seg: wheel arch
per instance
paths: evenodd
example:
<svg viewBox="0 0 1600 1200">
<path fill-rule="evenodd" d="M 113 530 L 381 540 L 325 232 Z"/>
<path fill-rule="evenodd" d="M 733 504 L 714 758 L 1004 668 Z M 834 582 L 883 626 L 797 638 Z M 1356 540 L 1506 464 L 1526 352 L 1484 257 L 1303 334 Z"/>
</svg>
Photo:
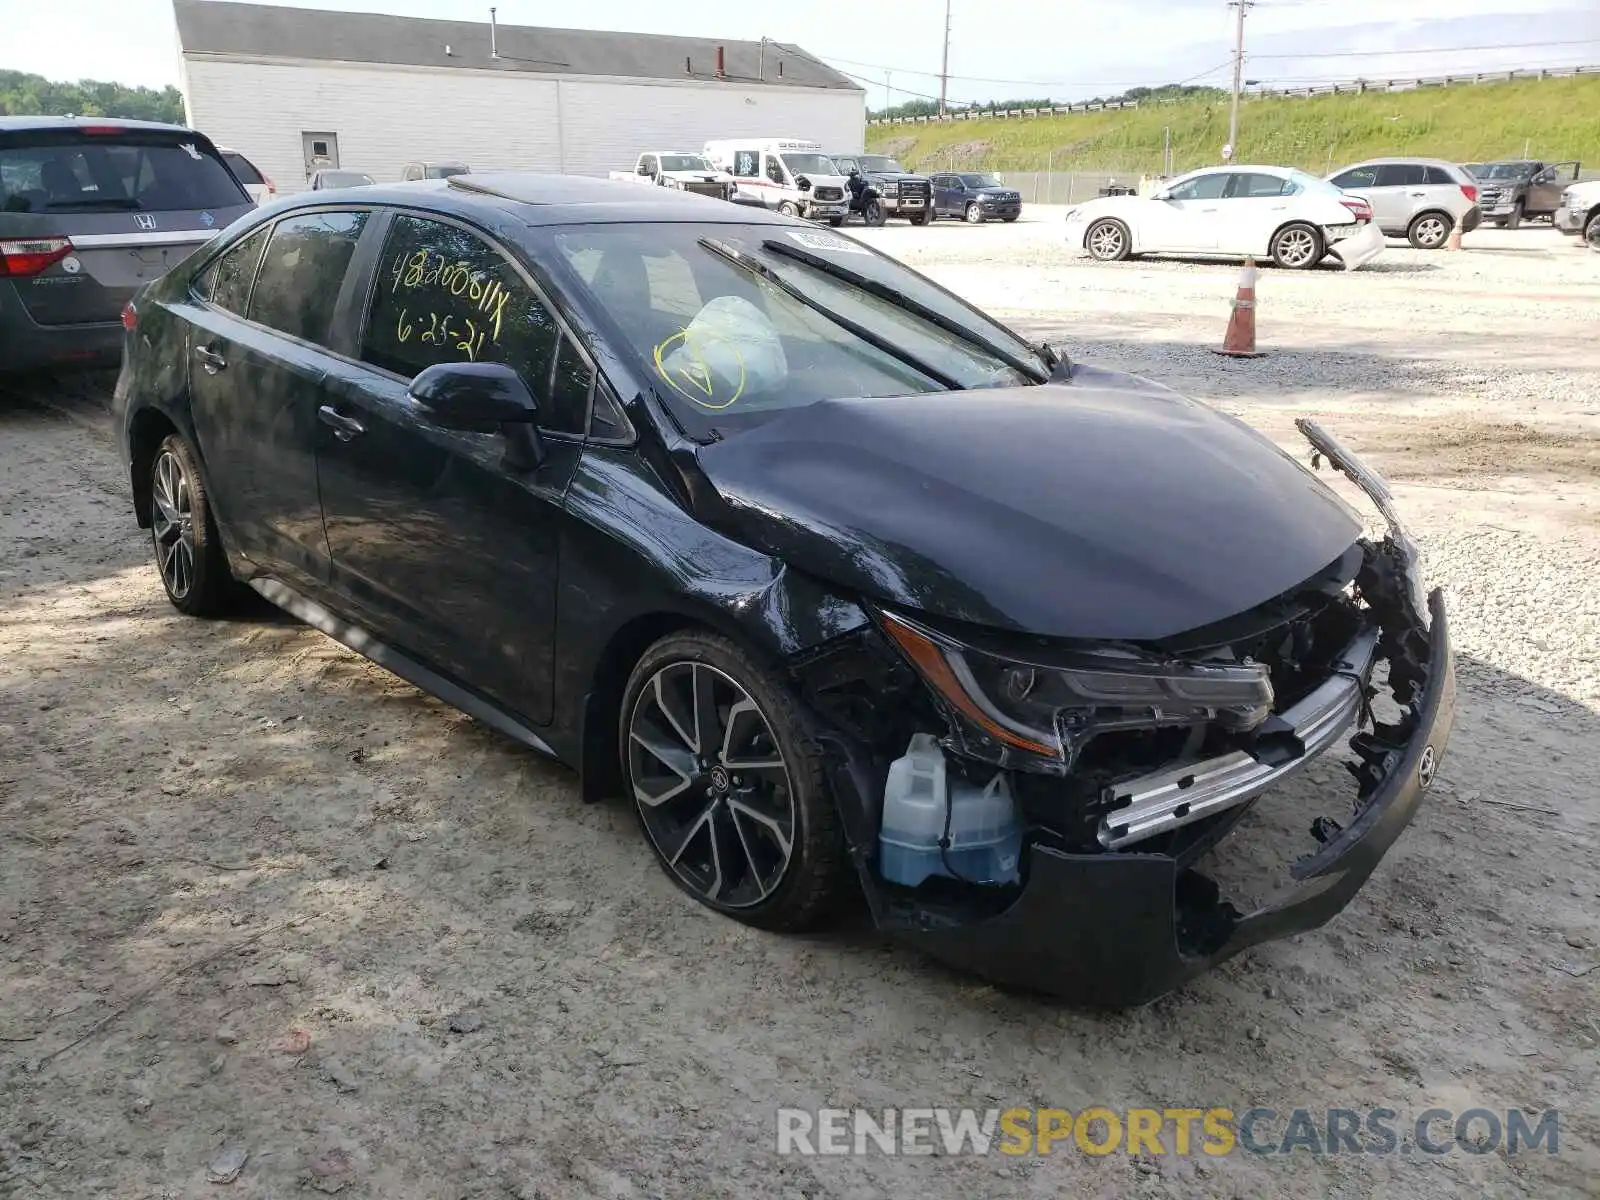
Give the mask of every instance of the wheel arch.
<svg viewBox="0 0 1600 1200">
<path fill-rule="evenodd" d="M 1406 235 L 1409 236 L 1411 230 L 1424 218 L 1428 216 L 1437 216 L 1443 219 L 1449 227 L 1453 229 L 1457 222 L 1457 218 L 1448 210 L 1437 207 L 1427 207 L 1418 211 L 1411 216 L 1406 225 Z"/>
<path fill-rule="evenodd" d="M 174 434 L 181 436 L 195 449 L 197 460 L 200 456 L 193 437 L 171 414 L 160 407 L 151 405 L 139 409 L 129 417 L 127 431 L 130 481 L 137 523 L 140 528 L 149 528 L 151 524 L 152 465 L 156 450 L 167 437 Z"/>
<path fill-rule="evenodd" d="M 1271 230 L 1264 249 L 1261 253 L 1263 257 L 1271 257 L 1273 246 L 1280 234 L 1290 226 L 1303 225 L 1311 228 L 1319 240 L 1323 249 L 1324 257 L 1327 256 L 1329 243 L 1325 230 L 1318 222 L 1304 217 L 1292 217 L 1282 221 Z"/>
</svg>

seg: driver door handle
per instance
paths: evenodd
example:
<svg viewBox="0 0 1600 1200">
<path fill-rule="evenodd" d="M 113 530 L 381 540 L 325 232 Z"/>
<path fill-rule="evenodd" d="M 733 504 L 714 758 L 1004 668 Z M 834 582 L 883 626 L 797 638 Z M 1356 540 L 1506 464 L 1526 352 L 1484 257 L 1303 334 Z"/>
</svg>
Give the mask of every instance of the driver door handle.
<svg viewBox="0 0 1600 1200">
<path fill-rule="evenodd" d="M 332 428 L 337 439 L 344 443 L 365 433 L 365 427 L 356 419 L 344 416 L 331 406 L 324 405 L 319 408 L 318 413 L 319 420 Z"/>
<path fill-rule="evenodd" d="M 209 374 L 215 374 L 224 369 L 227 364 L 225 357 L 220 353 L 208 346 L 202 345 L 196 345 L 194 349 L 195 356 L 200 362 L 204 370 Z"/>
</svg>

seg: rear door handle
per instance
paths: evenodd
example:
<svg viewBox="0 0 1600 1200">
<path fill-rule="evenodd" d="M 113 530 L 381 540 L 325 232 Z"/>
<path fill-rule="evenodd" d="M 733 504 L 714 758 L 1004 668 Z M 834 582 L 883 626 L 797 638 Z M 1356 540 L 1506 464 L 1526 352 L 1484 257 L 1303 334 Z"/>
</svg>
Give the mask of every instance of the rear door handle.
<svg viewBox="0 0 1600 1200">
<path fill-rule="evenodd" d="M 1423 191 L 1414 191 L 1408 194 L 1413 198 L 1426 198 L 1427 193 Z"/>
<path fill-rule="evenodd" d="M 331 406 L 319 407 L 318 414 L 319 420 L 333 429 L 336 437 L 342 442 L 347 442 L 365 433 L 365 427 L 356 419 L 344 416 Z"/>
<path fill-rule="evenodd" d="M 199 359 L 204 370 L 209 374 L 215 374 L 224 369 L 227 365 L 225 357 L 210 347 L 203 345 L 197 345 L 194 349 L 195 356 Z"/>
</svg>

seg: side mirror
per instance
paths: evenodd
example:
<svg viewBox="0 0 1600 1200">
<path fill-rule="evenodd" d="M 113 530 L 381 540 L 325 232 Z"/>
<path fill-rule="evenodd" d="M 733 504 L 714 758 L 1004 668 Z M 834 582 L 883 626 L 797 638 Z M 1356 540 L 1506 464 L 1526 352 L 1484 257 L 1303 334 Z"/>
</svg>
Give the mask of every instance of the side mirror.
<svg viewBox="0 0 1600 1200">
<path fill-rule="evenodd" d="M 1173 198 L 1170 191 L 1165 189 L 1161 189 L 1152 194 L 1151 199 L 1159 201 L 1169 201 Z"/>
<path fill-rule="evenodd" d="M 522 470 L 538 465 L 544 454 L 534 426 L 539 412 L 536 400 L 519 373 L 503 363 L 452 362 L 435 364 L 423 370 L 412 381 L 407 392 L 429 422 L 440 428 L 477 433 L 503 432 L 509 443 L 508 462 Z"/>
<path fill-rule="evenodd" d="M 795 183 L 796 187 L 802 191 L 809 191 L 812 186 L 811 181 L 806 176 L 797 176 Z"/>
<path fill-rule="evenodd" d="M 651 176 L 655 173 L 650 169 L 648 165 L 640 164 L 637 169 L 637 174 L 641 176 Z"/>
</svg>

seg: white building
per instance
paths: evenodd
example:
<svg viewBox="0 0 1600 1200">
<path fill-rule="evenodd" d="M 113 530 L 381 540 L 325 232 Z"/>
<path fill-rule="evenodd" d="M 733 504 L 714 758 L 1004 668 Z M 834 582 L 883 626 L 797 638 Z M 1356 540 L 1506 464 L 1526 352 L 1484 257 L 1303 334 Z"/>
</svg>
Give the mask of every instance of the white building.
<svg viewBox="0 0 1600 1200">
<path fill-rule="evenodd" d="M 396 180 L 408 161 L 465 161 L 473 170 L 512 169 L 596 175 L 631 167 L 641 150 L 696 149 L 713 137 L 770 135 L 812 139 L 845 153 L 863 149 L 866 93 L 855 83 L 794 45 L 567 29 L 497 26 L 484 22 L 416 19 L 209 0 L 174 0 L 187 120 L 219 145 L 240 151 L 273 179 L 280 193 L 301 190 L 314 164 L 367 172 L 379 181 Z"/>
</svg>

